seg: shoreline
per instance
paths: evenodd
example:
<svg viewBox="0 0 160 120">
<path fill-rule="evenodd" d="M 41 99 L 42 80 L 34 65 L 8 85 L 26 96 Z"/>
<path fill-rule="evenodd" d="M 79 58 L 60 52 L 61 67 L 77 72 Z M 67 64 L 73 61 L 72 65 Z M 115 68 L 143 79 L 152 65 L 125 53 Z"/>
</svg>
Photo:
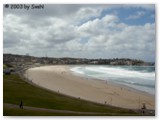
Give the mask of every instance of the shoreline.
<svg viewBox="0 0 160 120">
<path fill-rule="evenodd" d="M 109 85 L 117 87 L 121 87 L 132 91 L 135 92 L 139 93 L 150 96 L 151 97 L 155 97 L 155 95 L 147 92 L 146 91 L 142 91 L 131 87 L 126 85 L 119 84 L 115 82 L 109 81 L 105 80 L 107 81 L 99 79 L 90 77 L 86 77 L 82 75 L 79 75 L 75 73 L 76 74 L 72 73 L 75 77 L 76 76 L 81 77 L 85 79 L 85 78 L 89 80 L 93 80 L 104 81 L 108 83 Z M 71 70 L 71 72 L 72 72 L 72 71 Z"/>
<path fill-rule="evenodd" d="M 50 90 L 56 92 L 69 96 L 97 103 L 110 105 L 112 106 L 130 109 L 140 109 L 143 103 L 145 103 L 148 110 L 149 109 L 154 109 L 155 111 L 155 96 L 135 89 L 127 86 L 123 85 L 116 84 L 109 82 L 106 83 L 106 81 L 95 79 L 88 77 L 75 75 L 70 69 L 73 65 L 68 66 L 60 65 L 57 65 L 53 66 L 46 66 L 31 68 L 25 71 L 25 72 L 24 76 L 28 79 L 33 83 L 39 86 Z"/>
<path fill-rule="evenodd" d="M 95 78 L 91 76 L 87 76 L 87 75 L 76 72 L 73 70 L 72 72 L 71 68 L 72 69 L 72 67 L 76 67 L 77 65 L 74 65 L 71 67 L 70 71 L 74 74 L 72 75 L 75 75 L 81 77 L 87 78 L 92 80 L 95 79 L 93 80 L 105 81 L 110 84 L 114 86 L 121 86 L 132 90 L 136 92 L 141 92 L 141 93 L 149 95 L 153 97 L 155 96 L 155 91 L 154 93 L 152 92 L 144 91 L 141 89 L 137 89 L 131 86 L 130 86 L 123 84 L 113 81 L 112 81 L 108 79 L 103 79 Z M 86 67 L 87 66 L 88 68 L 88 65 L 82 65 L 83 66 L 81 67 Z M 141 67 L 145 67 L 147 66 L 143 66 Z M 78 66 L 82 66 L 80 65 L 78 65 Z M 98 65 L 93 65 L 96 66 Z M 92 64 L 91 66 L 93 66 Z"/>
</svg>

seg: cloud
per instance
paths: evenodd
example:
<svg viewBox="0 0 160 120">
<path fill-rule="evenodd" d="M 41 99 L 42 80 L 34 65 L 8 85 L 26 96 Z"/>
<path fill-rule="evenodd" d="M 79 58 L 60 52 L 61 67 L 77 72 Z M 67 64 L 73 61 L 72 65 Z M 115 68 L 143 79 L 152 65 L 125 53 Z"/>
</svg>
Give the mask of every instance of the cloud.
<svg viewBox="0 0 160 120">
<path fill-rule="evenodd" d="M 110 29 L 107 28 L 112 28 L 115 23 L 118 19 L 117 16 L 113 15 L 108 15 L 104 16 L 102 19 L 96 18 L 98 19 L 91 20 L 83 24 L 77 28 L 79 33 L 83 34 L 81 35 L 91 36 L 100 35 L 107 31 L 109 33 L 110 33 Z"/>
<path fill-rule="evenodd" d="M 5 53 L 9 52 L 17 54 L 22 54 L 31 53 L 29 55 L 44 56 L 46 52 L 48 56 L 59 57 L 65 57 L 67 56 L 72 57 L 95 58 L 108 58 L 123 57 L 141 59 L 148 61 L 153 61 L 155 58 L 155 23 L 146 23 L 143 25 L 129 25 L 120 20 L 118 14 L 114 14 L 108 13 L 102 16 L 102 12 L 107 9 L 113 9 L 119 7 L 124 7 L 128 10 L 127 5 L 90 5 L 83 5 L 45 5 L 45 11 L 15 11 L 5 10 L 4 13 L 3 23 L 4 37 L 4 51 Z M 145 14 L 144 12 L 140 11 L 135 14 L 128 17 L 128 19 L 137 19 Z M 153 10 L 153 6 L 145 6 L 130 6 L 132 10 L 136 7 L 142 7 L 148 10 Z"/>
<path fill-rule="evenodd" d="M 126 19 L 137 19 L 142 17 L 146 14 L 145 13 L 144 11 L 140 11 L 136 12 L 136 14 L 128 16 Z"/>
<path fill-rule="evenodd" d="M 90 51 L 94 51 L 95 54 L 100 54 L 97 52 L 101 51 L 99 52 L 105 53 L 100 57 L 112 57 L 110 56 L 124 57 L 129 56 L 127 57 L 133 58 L 135 57 L 140 59 L 144 59 L 150 54 L 151 59 L 155 58 L 154 52 L 155 54 L 154 44 L 155 46 L 155 24 L 152 24 L 148 23 L 143 26 L 142 25 L 134 26 L 130 26 L 123 23 L 117 22 L 117 20 L 116 16 L 112 16 L 112 17 L 107 15 L 104 18 L 87 22 L 87 23 L 79 27 L 79 32 L 81 32 L 86 35 L 90 36 L 90 38 L 84 48 L 88 48 L 85 50 Z M 113 19 L 107 19 L 107 22 L 103 20 L 107 18 L 115 18 Z M 96 29 L 96 27 L 102 29 Z M 96 34 L 100 32 L 102 34 Z"/>
</svg>

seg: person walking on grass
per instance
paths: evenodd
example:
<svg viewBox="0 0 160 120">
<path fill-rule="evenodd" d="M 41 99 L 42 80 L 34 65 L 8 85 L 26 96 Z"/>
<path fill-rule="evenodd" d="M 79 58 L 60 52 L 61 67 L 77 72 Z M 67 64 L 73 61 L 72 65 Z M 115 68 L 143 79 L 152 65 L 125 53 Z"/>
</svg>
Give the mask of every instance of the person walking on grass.
<svg viewBox="0 0 160 120">
<path fill-rule="evenodd" d="M 21 99 L 21 102 L 19 106 L 22 110 L 23 108 L 23 103 Z"/>
</svg>

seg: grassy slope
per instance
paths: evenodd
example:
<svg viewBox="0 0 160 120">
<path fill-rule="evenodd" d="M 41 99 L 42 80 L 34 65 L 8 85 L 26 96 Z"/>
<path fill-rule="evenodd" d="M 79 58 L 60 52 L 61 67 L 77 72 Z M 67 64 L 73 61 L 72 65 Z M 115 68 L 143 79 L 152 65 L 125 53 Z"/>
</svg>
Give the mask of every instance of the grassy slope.
<svg viewBox="0 0 160 120">
<path fill-rule="evenodd" d="M 3 64 L 3 69 L 6 69 L 7 67 L 7 65 Z"/>
<path fill-rule="evenodd" d="M 4 94 L 3 95 L 4 103 L 19 104 L 22 99 L 23 101 L 24 106 L 29 106 L 45 108 L 53 109 L 66 110 L 76 111 L 97 112 L 113 113 L 119 115 L 138 115 L 132 111 L 124 109 L 116 108 L 108 106 L 102 105 L 97 104 L 89 102 L 82 100 L 77 99 L 62 95 L 37 87 L 31 85 L 22 80 L 17 74 L 14 74 L 10 75 L 4 75 L 3 78 L 4 78 L 3 87 Z M 42 113 L 38 111 L 22 111 L 18 109 L 14 109 L 4 108 L 4 115 L 50 115 L 62 115 L 64 114 L 56 113 L 56 114 L 45 112 Z"/>
<path fill-rule="evenodd" d="M 126 116 L 135 115 L 137 114 L 132 114 L 128 113 L 124 114 L 118 113 L 108 113 L 102 114 L 104 113 L 100 114 L 95 114 L 97 113 L 93 114 L 85 114 L 71 113 L 67 113 L 63 112 L 65 113 L 61 112 L 62 113 L 46 111 L 34 110 L 29 110 L 25 109 L 13 108 L 5 107 L 3 108 L 4 110 L 4 115 L 7 116 L 115 116 L 115 115 L 117 116 L 121 116 L 125 115 Z"/>
</svg>

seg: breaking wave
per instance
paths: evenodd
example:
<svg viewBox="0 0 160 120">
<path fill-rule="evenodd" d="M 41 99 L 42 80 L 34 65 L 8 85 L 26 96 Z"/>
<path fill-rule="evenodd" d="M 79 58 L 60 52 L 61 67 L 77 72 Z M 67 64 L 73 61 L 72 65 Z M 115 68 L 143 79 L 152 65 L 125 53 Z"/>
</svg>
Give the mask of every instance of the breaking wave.
<svg viewBox="0 0 160 120">
<path fill-rule="evenodd" d="M 73 72 L 81 75 L 98 79 L 105 80 L 116 83 L 128 86 L 139 90 L 147 92 L 153 94 L 155 93 L 155 67 L 151 66 L 119 66 L 95 65 L 92 66 L 90 65 L 86 66 L 78 66 L 71 68 L 71 72 L 72 70 Z"/>
</svg>

